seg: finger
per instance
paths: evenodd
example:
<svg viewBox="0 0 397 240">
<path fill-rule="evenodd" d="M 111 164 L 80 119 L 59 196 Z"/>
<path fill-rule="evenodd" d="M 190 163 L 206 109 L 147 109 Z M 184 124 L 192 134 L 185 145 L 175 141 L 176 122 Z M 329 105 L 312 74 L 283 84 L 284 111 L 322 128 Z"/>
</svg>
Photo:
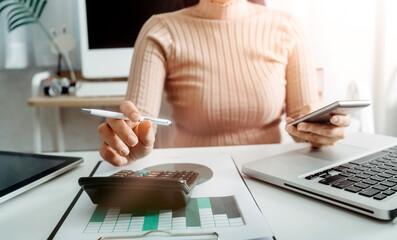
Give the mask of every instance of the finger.
<svg viewBox="0 0 397 240">
<path fill-rule="evenodd" d="M 306 132 L 310 132 L 314 133 L 318 135 L 330 137 L 330 138 L 343 139 L 345 136 L 345 128 L 343 127 L 337 127 L 331 124 L 321 123 L 311 123 L 303 122 L 299 124 L 298 123 L 297 129 L 300 131 Z"/>
<path fill-rule="evenodd" d="M 291 135 L 305 140 L 311 143 L 314 143 L 318 145 L 330 145 L 336 142 L 338 139 L 328 137 L 315 134 L 315 133 L 299 131 L 295 127 L 291 126 L 287 126 L 286 128 L 287 132 Z"/>
<path fill-rule="evenodd" d="M 305 140 L 300 138 L 290 135 L 293 139 L 295 142 L 300 142 L 298 143 L 303 142 L 308 142 Z"/>
<path fill-rule="evenodd" d="M 98 128 L 98 132 L 99 134 L 102 138 L 104 142 L 112 148 L 119 154 L 122 156 L 127 156 L 130 152 L 128 147 L 115 133 L 110 127 L 109 125 L 104 123 L 105 124 L 101 124 Z"/>
<path fill-rule="evenodd" d="M 305 140 L 299 138 L 294 136 L 291 136 L 295 142 L 304 142 Z M 292 122 L 296 119 L 289 117 L 288 118 L 287 116 L 286 121 L 287 124 Z"/>
<path fill-rule="evenodd" d="M 302 108 L 301 113 L 303 115 L 305 115 L 313 111 L 313 109 L 312 105 L 308 104 L 310 105 L 306 105 Z"/>
<path fill-rule="evenodd" d="M 301 114 L 304 115 L 308 114 L 320 108 L 322 104 L 319 102 L 315 102 L 304 106 L 301 111 Z"/>
<path fill-rule="evenodd" d="M 154 134 L 152 130 L 152 125 L 151 121 L 147 120 L 145 120 L 138 125 L 138 135 L 140 142 L 142 142 L 143 145 L 148 146 L 152 146 L 154 143 L 155 138 Z"/>
<path fill-rule="evenodd" d="M 126 100 L 127 101 L 123 101 L 120 105 L 120 111 L 126 116 L 133 122 L 138 122 L 140 119 L 140 113 L 139 111 L 134 104 L 130 101 Z"/>
<path fill-rule="evenodd" d="M 293 121 L 294 121 L 294 119 L 290 117 L 288 117 L 287 116 L 286 121 L 287 124 Z"/>
<path fill-rule="evenodd" d="M 293 139 L 295 142 L 306 142 L 306 140 L 300 138 L 292 135 L 290 133 L 290 135 Z M 286 125 L 286 128 L 285 128 L 288 133 L 288 128 Z"/>
<path fill-rule="evenodd" d="M 102 158 L 113 165 L 118 166 L 120 166 L 125 164 L 128 162 L 126 158 L 121 156 L 111 147 L 103 141 L 101 144 L 100 149 L 100 154 Z"/>
<path fill-rule="evenodd" d="M 134 146 L 138 143 L 138 139 L 137 137 L 133 131 L 130 125 L 123 120 L 110 118 L 106 118 L 106 122 L 119 138 L 125 143 L 129 146 Z"/>
<path fill-rule="evenodd" d="M 311 142 L 312 143 L 310 143 L 312 148 L 319 149 L 323 147 L 324 145 Z"/>
<path fill-rule="evenodd" d="M 346 127 L 350 126 L 351 122 L 351 120 L 350 116 L 346 115 L 334 115 L 333 117 L 332 115 L 330 122 L 334 125 L 342 127 Z"/>
<path fill-rule="evenodd" d="M 134 128 L 134 131 L 137 135 L 139 139 L 139 143 L 135 146 L 131 152 L 130 157 L 134 160 L 141 158 L 149 154 L 153 148 L 155 137 L 154 133 L 151 127 L 151 122 L 148 120 L 144 120 L 146 121 L 141 122 L 138 126 Z"/>
</svg>

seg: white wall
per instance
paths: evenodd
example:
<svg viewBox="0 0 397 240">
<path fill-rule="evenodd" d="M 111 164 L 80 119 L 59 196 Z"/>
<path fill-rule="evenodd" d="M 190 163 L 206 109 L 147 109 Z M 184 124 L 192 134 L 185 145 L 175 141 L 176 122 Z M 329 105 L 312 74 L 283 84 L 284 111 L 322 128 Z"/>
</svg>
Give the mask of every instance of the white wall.
<svg viewBox="0 0 397 240">
<path fill-rule="evenodd" d="M 328 103 L 338 99 L 347 99 L 347 90 L 351 81 L 355 81 L 363 94 L 362 98 L 371 98 L 375 114 L 376 132 L 379 133 L 397 136 L 397 79 L 397 1 L 392 0 L 301 0 L 266 0 L 269 6 L 287 11 L 301 18 L 307 29 L 313 46 L 315 63 L 317 67 L 324 67 L 324 102 Z M 362 113 L 371 115 L 370 108 Z"/>
<path fill-rule="evenodd" d="M 378 61 L 380 62 L 379 73 L 375 76 L 374 85 L 379 83 L 378 107 L 380 107 L 377 112 L 379 116 L 379 120 L 377 123 L 377 129 L 379 133 L 390 135 L 397 136 L 397 60 L 397 1 L 393 0 L 378 0 L 378 4 L 381 8 L 379 20 L 381 21 L 378 27 L 383 29 L 384 36 L 381 39 L 380 43 L 383 47 L 383 51 Z"/>
<path fill-rule="evenodd" d="M 327 102 L 346 97 L 346 92 L 349 82 L 353 80 L 370 85 L 373 74 L 373 65 L 375 5 L 375 1 L 349 0 L 350 1 L 340 0 L 306 0 L 302 1 L 284 0 L 274 0 L 272 1 L 267 1 L 269 6 L 278 8 L 289 12 L 299 17 L 305 25 L 312 43 L 313 49 L 313 53 L 316 67 L 323 67 L 325 80 L 324 91 L 324 101 Z"/>
</svg>

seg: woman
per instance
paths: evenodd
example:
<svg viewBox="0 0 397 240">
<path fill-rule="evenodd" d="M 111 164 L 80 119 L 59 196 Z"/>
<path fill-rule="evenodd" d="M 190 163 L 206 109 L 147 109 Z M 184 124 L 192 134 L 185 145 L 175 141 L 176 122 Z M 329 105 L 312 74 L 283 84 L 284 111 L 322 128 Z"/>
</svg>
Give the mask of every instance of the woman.
<svg viewBox="0 0 397 240">
<path fill-rule="evenodd" d="M 149 154 L 153 147 L 155 129 L 148 120 L 138 124 L 139 114 L 156 117 L 159 112 L 163 89 L 172 107 L 176 130 L 176 137 L 172 140 L 175 147 L 257 144 L 274 143 L 280 142 L 279 124 L 281 116 L 285 111 L 289 122 L 303 114 L 310 112 L 313 106 L 318 100 L 314 70 L 310 57 L 307 40 L 296 20 L 285 13 L 243 0 L 200 0 L 199 4 L 174 12 L 152 16 L 143 26 L 136 42 L 126 100 L 121 104 L 120 109 L 131 121 L 109 119 L 97 129 L 103 140 L 100 149 L 101 157 L 115 165 L 121 165 Z M 298 141 L 306 141 L 317 147 L 334 144 L 337 140 L 344 137 L 344 128 L 350 124 L 350 118 L 345 116 L 334 116 L 331 120 L 332 124 L 301 123 L 297 128 L 289 126 L 285 129 Z"/>
</svg>

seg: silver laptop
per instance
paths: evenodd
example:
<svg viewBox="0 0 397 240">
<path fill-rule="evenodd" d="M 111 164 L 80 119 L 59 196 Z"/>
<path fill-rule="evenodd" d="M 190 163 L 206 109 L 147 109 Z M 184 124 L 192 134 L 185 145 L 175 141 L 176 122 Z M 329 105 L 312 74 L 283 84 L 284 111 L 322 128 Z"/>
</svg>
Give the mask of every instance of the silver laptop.
<svg viewBox="0 0 397 240">
<path fill-rule="evenodd" d="M 300 149 L 257 160 L 243 165 L 242 172 L 247 175 L 284 188 L 345 208 L 382 220 L 391 220 L 397 216 L 397 138 L 379 135 L 357 134 L 349 137 L 333 146 L 315 150 L 306 145 Z"/>
</svg>

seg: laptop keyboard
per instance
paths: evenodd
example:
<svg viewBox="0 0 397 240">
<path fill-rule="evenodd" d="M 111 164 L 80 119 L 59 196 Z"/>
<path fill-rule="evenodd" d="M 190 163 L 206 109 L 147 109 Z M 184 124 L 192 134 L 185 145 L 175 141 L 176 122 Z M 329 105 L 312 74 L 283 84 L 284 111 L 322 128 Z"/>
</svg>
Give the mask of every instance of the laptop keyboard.
<svg viewBox="0 0 397 240">
<path fill-rule="evenodd" d="M 304 178 L 308 180 L 316 180 L 320 183 L 366 197 L 378 200 L 387 199 L 397 192 L 397 146 L 394 147 L 357 159 L 348 163 L 337 166 L 306 177 Z"/>
</svg>

